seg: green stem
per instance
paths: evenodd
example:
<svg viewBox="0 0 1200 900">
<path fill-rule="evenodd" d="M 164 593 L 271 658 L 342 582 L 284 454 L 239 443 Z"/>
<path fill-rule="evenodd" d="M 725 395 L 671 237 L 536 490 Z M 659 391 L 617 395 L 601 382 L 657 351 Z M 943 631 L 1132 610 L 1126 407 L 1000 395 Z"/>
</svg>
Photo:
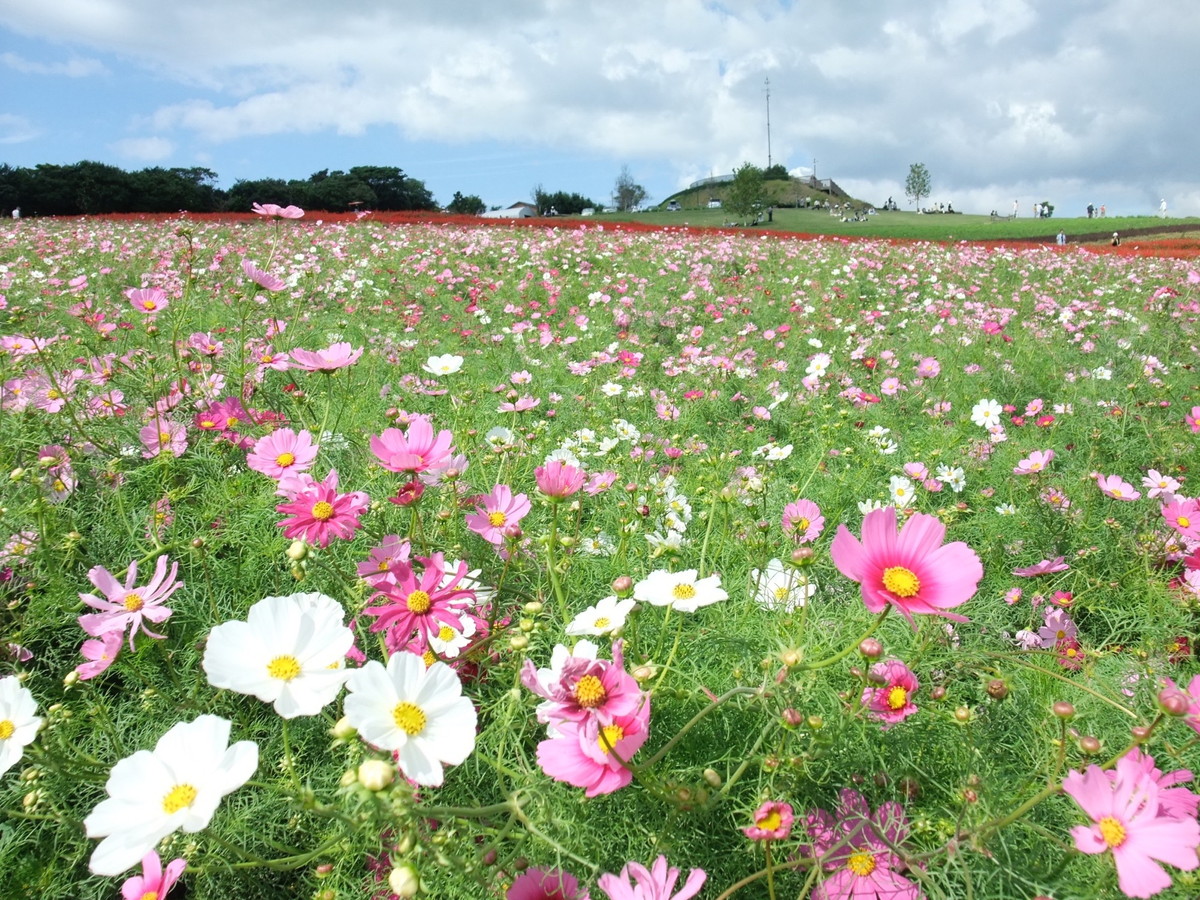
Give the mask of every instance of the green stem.
<svg viewBox="0 0 1200 900">
<path fill-rule="evenodd" d="M 814 663 L 802 662 L 798 668 L 802 671 L 810 671 L 825 668 L 836 664 L 857 650 L 861 643 L 868 638 L 880 627 L 892 608 L 889 603 L 876 618 L 871 626 L 858 638 L 841 651 L 832 656 Z"/>
<path fill-rule="evenodd" d="M 712 503 L 709 507 L 704 538 L 703 538 L 698 568 L 697 579 L 705 577 L 705 566 L 710 539 L 717 508 L 717 503 Z M 717 501 L 722 503 L 723 506 L 725 501 Z"/>
<path fill-rule="evenodd" d="M 733 697 L 744 695 L 753 695 L 759 693 L 759 689 L 743 686 L 730 689 L 697 713 L 652 757 L 637 768 L 643 770 L 650 768 L 659 761 L 698 723 Z"/>
<path fill-rule="evenodd" d="M 564 626 L 569 622 L 568 608 L 565 594 L 559 580 L 556 566 L 555 549 L 557 545 L 557 534 L 559 510 L 559 503 L 553 503 L 551 523 L 546 547 L 548 572 L 552 588 L 555 595 Z"/>
<path fill-rule="evenodd" d="M 774 868 L 772 863 L 771 844 L 769 839 L 764 842 L 766 872 L 769 900 L 776 900 L 774 881 Z"/>
</svg>

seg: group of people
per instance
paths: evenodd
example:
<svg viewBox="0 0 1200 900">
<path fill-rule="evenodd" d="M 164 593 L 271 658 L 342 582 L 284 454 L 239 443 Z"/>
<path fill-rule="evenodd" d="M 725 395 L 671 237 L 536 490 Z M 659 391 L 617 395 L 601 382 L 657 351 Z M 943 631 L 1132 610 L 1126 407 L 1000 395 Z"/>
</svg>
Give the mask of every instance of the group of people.
<svg viewBox="0 0 1200 900">
<path fill-rule="evenodd" d="M 919 209 L 918 212 L 924 214 L 954 214 L 955 212 L 952 207 L 952 203 L 945 203 L 938 202 L 929 207 Z"/>
<path fill-rule="evenodd" d="M 1099 205 L 1089 204 L 1086 208 L 1088 218 L 1099 217 L 1106 217 L 1106 205 Z"/>
</svg>

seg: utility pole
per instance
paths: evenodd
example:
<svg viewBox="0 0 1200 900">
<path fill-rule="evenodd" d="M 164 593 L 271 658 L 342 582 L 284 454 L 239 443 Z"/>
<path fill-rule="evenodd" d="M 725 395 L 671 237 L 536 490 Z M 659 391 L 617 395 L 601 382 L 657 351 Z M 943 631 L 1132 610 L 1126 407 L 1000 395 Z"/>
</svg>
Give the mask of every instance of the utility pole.
<svg viewBox="0 0 1200 900">
<path fill-rule="evenodd" d="M 771 142 L 770 119 L 770 98 L 769 77 L 764 80 L 765 87 L 766 107 L 766 124 L 767 138 L 768 160 L 768 169 L 772 165 Z"/>
</svg>

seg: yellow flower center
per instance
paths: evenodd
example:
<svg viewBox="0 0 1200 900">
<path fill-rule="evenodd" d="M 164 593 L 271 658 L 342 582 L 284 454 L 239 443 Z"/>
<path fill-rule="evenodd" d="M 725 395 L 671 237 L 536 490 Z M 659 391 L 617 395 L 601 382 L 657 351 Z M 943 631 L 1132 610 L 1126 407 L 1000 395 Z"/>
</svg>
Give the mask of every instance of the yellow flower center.
<svg viewBox="0 0 1200 900">
<path fill-rule="evenodd" d="M 890 709 L 895 710 L 901 710 L 907 703 L 907 690 L 899 686 L 893 686 L 889 691 L 887 695 L 887 703 Z"/>
<path fill-rule="evenodd" d="M 155 301 L 151 300 L 146 300 L 142 303 L 144 310 L 148 311 L 152 311 L 157 309 L 157 305 Z"/>
<path fill-rule="evenodd" d="M 778 811 L 772 810 L 756 822 L 758 828 L 767 831 L 775 831 L 780 828 L 782 821 L 782 817 Z"/>
<path fill-rule="evenodd" d="M 431 649 L 427 649 L 422 655 L 422 659 L 427 668 L 433 665 L 437 660 L 437 656 Z"/>
<path fill-rule="evenodd" d="M 235 416 L 228 416 L 226 420 L 226 429 L 232 429 L 239 423 L 239 418 Z"/>
<path fill-rule="evenodd" d="M 870 875 L 876 868 L 876 861 L 872 854 L 865 852 L 858 852 L 851 855 L 847 861 L 847 868 L 853 873 L 858 876 L 863 877 Z"/>
<path fill-rule="evenodd" d="M 598 738 L 598 745 L 607 755 L 624 736 L 624 731 L 622 727 L 616 724 L 612 724 L 603 727 L 600 731 Z"/>
<path fill-rule="evenodd" d="M 1122 496 L 1122 492 L 1120 488 L 1111 488 L 1110 491 L 1114 498 L 1119 498 Z"/>
<path fill-rule="evenodd" d="M 52 487 L 55 492 L 62 492 L 66 491 L 66 485 L 61 479 L 57 479 L 53 482 Z M 1187 527 L 1187 521 L 1180 517 L 1180 523 L 1185 527 Z"/>
<path fill-rule="evenodd" d="M 599 617 L 593 623 L 595 628 L 600 629 L 607 628 L 611 624 L 611 620 L 606 617 Z"/>
<path fill-rule="evenodd" d="M 322 522 L 330 520 L 335 515 L 335 510 L 332 504 L 326 501 L 320 501 L 313 505 L 311 513 L 312 517 L 317 520 Z"/>
<path fill-rule="evenodd" d="M 160 431 L 158 436 L 161 443 L 166 443 L 171 440 L 171 436 L 169 432 Z"/>
<path fill-rule="evenodd" d="M 136 593 L 130 593 L 123 599 L 123 605 L 128 612 L 139 612 L 144 606 L 144 602 L 140 595 Z"/>
<path fill-rule="evenodd" d="M 810 519 L 802 517 L 796 521 L 796 525 L 797 529 L 803 531 L 807 530 L 810 526 Z"/>
<path fill-rule="evenodd" d="M 6 740 L 12 737 L 15 731 L 15 724 L 10 720 L 6 719 L 0 722 L 0 740 Z"/>
<path fill-rule="evenodd" d="M 894 566 L 884 570 L 882 579 L 885 589 L 900 597 L 910 597 L 916 595 L 920 589 L 920 581 L 912 571 L 904 567 Z"/>
<path fill-rule="evenodd" d="M 1125 827 L 1115 818 L 1106 816 L 1100 819 L 1098 824 L 1101 835 L 1110 848 L 1118 848 L 1125 842 L 1127 835 Z"/>
<path fill-rule="evenodd" d="M 450 641 L 456 636 L 457 632 L 448 625 L 444 624 L 440 628 L 438 634 L 438 639 L 445 642 Z"/>
<path fill-rule="evenodd" d="M 422 590 L 416 590 L 409 594 L 406 600 L 407 609 L 411 612 L 419 615 L 428 612 L 431 607 L 431 598 L 429 594 Z"/>
<path fill-rule="evenodd" d="M 153 890 L 145 892 L 138 900 L 158 900 L 159 895 L 157 891 Z"/>
<path fill-rule="evenodd" d="M 289 682 L 301 674 L 301 667 L 297 659 L 289 654 L 274 658 L 267 666 L 267 671 L 270 677 Z"/>
<path fill-rule="evenodd" d="M 586 675 L 576 683 L 573 693 L 576 700 L 582 708 L 591 709 L 600 706 L 607 698 L 607 692 L 599 678 L 594 675 Z"/>
<path fill-rule="evenodd" d="M 697 592 L 694 586 L 690 583 L 680 583 L 675 585 L 672 592 L 674 599 L 679 600 L 688 600 L 694 598 Z"/>
<path fill-rule="evenodd" d="M 53 388 L 47 391 L 47 398 L 54 400 L 62 398 L 62 394 L 56 389 Z"/>
<path fill-rule="evenodd" d="M 294 464 L 296 459 L 293 453 L 287 452 L 283 452 L 278 455 L 275 460 L 277 464 L 282 467 L 290 466 Z"/>
<path fill-rule="evenodd" d="M 184 808 L 190 807 L 197 797 L 197 789 L 190 784 L 182 783 L 173 787 L 163 799 L 162 804 L 163 811 L 169 815 L 173 814 Z"/>
<path fill-rule="evenodd" d="M 394 707 L 392 714 L 396 726 L 410 736 L 417 735 L 424 730 L 426 723 L 426 716 L 422 709 L 414 704 L 403 700 Z"/>
<path fill-rule="evenodd" d="M 1190 519 L 1185 516 L 1178 516 L 1177 521 L 1180 527 L 1186 528 L 1190 527 Z"/>
<path fill-rule="evenodd" d="M 507 520 L 505 513 L 498 511 L 494 511 L 489 513 L 488 514 L 488 520 L 491 525 L 498 528 L 503 526 Z"/>
<path fill-rule="evenodd" d="M 774 589 L 774 595 L 776 600 L 781 601 L 786 599 L 789 593 L 788 588 L 780 586 Z"/>
</svg>

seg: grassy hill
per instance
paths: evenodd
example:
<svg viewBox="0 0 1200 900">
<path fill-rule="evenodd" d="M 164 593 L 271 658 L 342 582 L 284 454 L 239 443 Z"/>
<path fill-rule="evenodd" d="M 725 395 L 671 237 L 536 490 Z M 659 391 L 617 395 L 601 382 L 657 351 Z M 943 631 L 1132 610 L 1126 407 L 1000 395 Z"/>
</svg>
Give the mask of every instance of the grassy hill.
<svg viewBox="0 0 1200 900">
<path fill-rule="evenodd" d="M 772 179 L 764 182 L 764 189 L 771 205 L 778 207 L 798 207 L 805 197 L 810 204 L 817 200 L 839 203 L 849 202 L 855 207 L 871 206 L 874 201 L 864 201 L 844 195 L 830 195 L 823 191 L 815 189 L 796 179 Z M 704 185 L 679 191 L 666 198 L 653 208 L 664 212 L 671 201 L 678 202 L 684 211 L 707 209 L 709 201 L 715 199 L 724 202 L 732 184 L 728 182 Z"/>
</svg>

